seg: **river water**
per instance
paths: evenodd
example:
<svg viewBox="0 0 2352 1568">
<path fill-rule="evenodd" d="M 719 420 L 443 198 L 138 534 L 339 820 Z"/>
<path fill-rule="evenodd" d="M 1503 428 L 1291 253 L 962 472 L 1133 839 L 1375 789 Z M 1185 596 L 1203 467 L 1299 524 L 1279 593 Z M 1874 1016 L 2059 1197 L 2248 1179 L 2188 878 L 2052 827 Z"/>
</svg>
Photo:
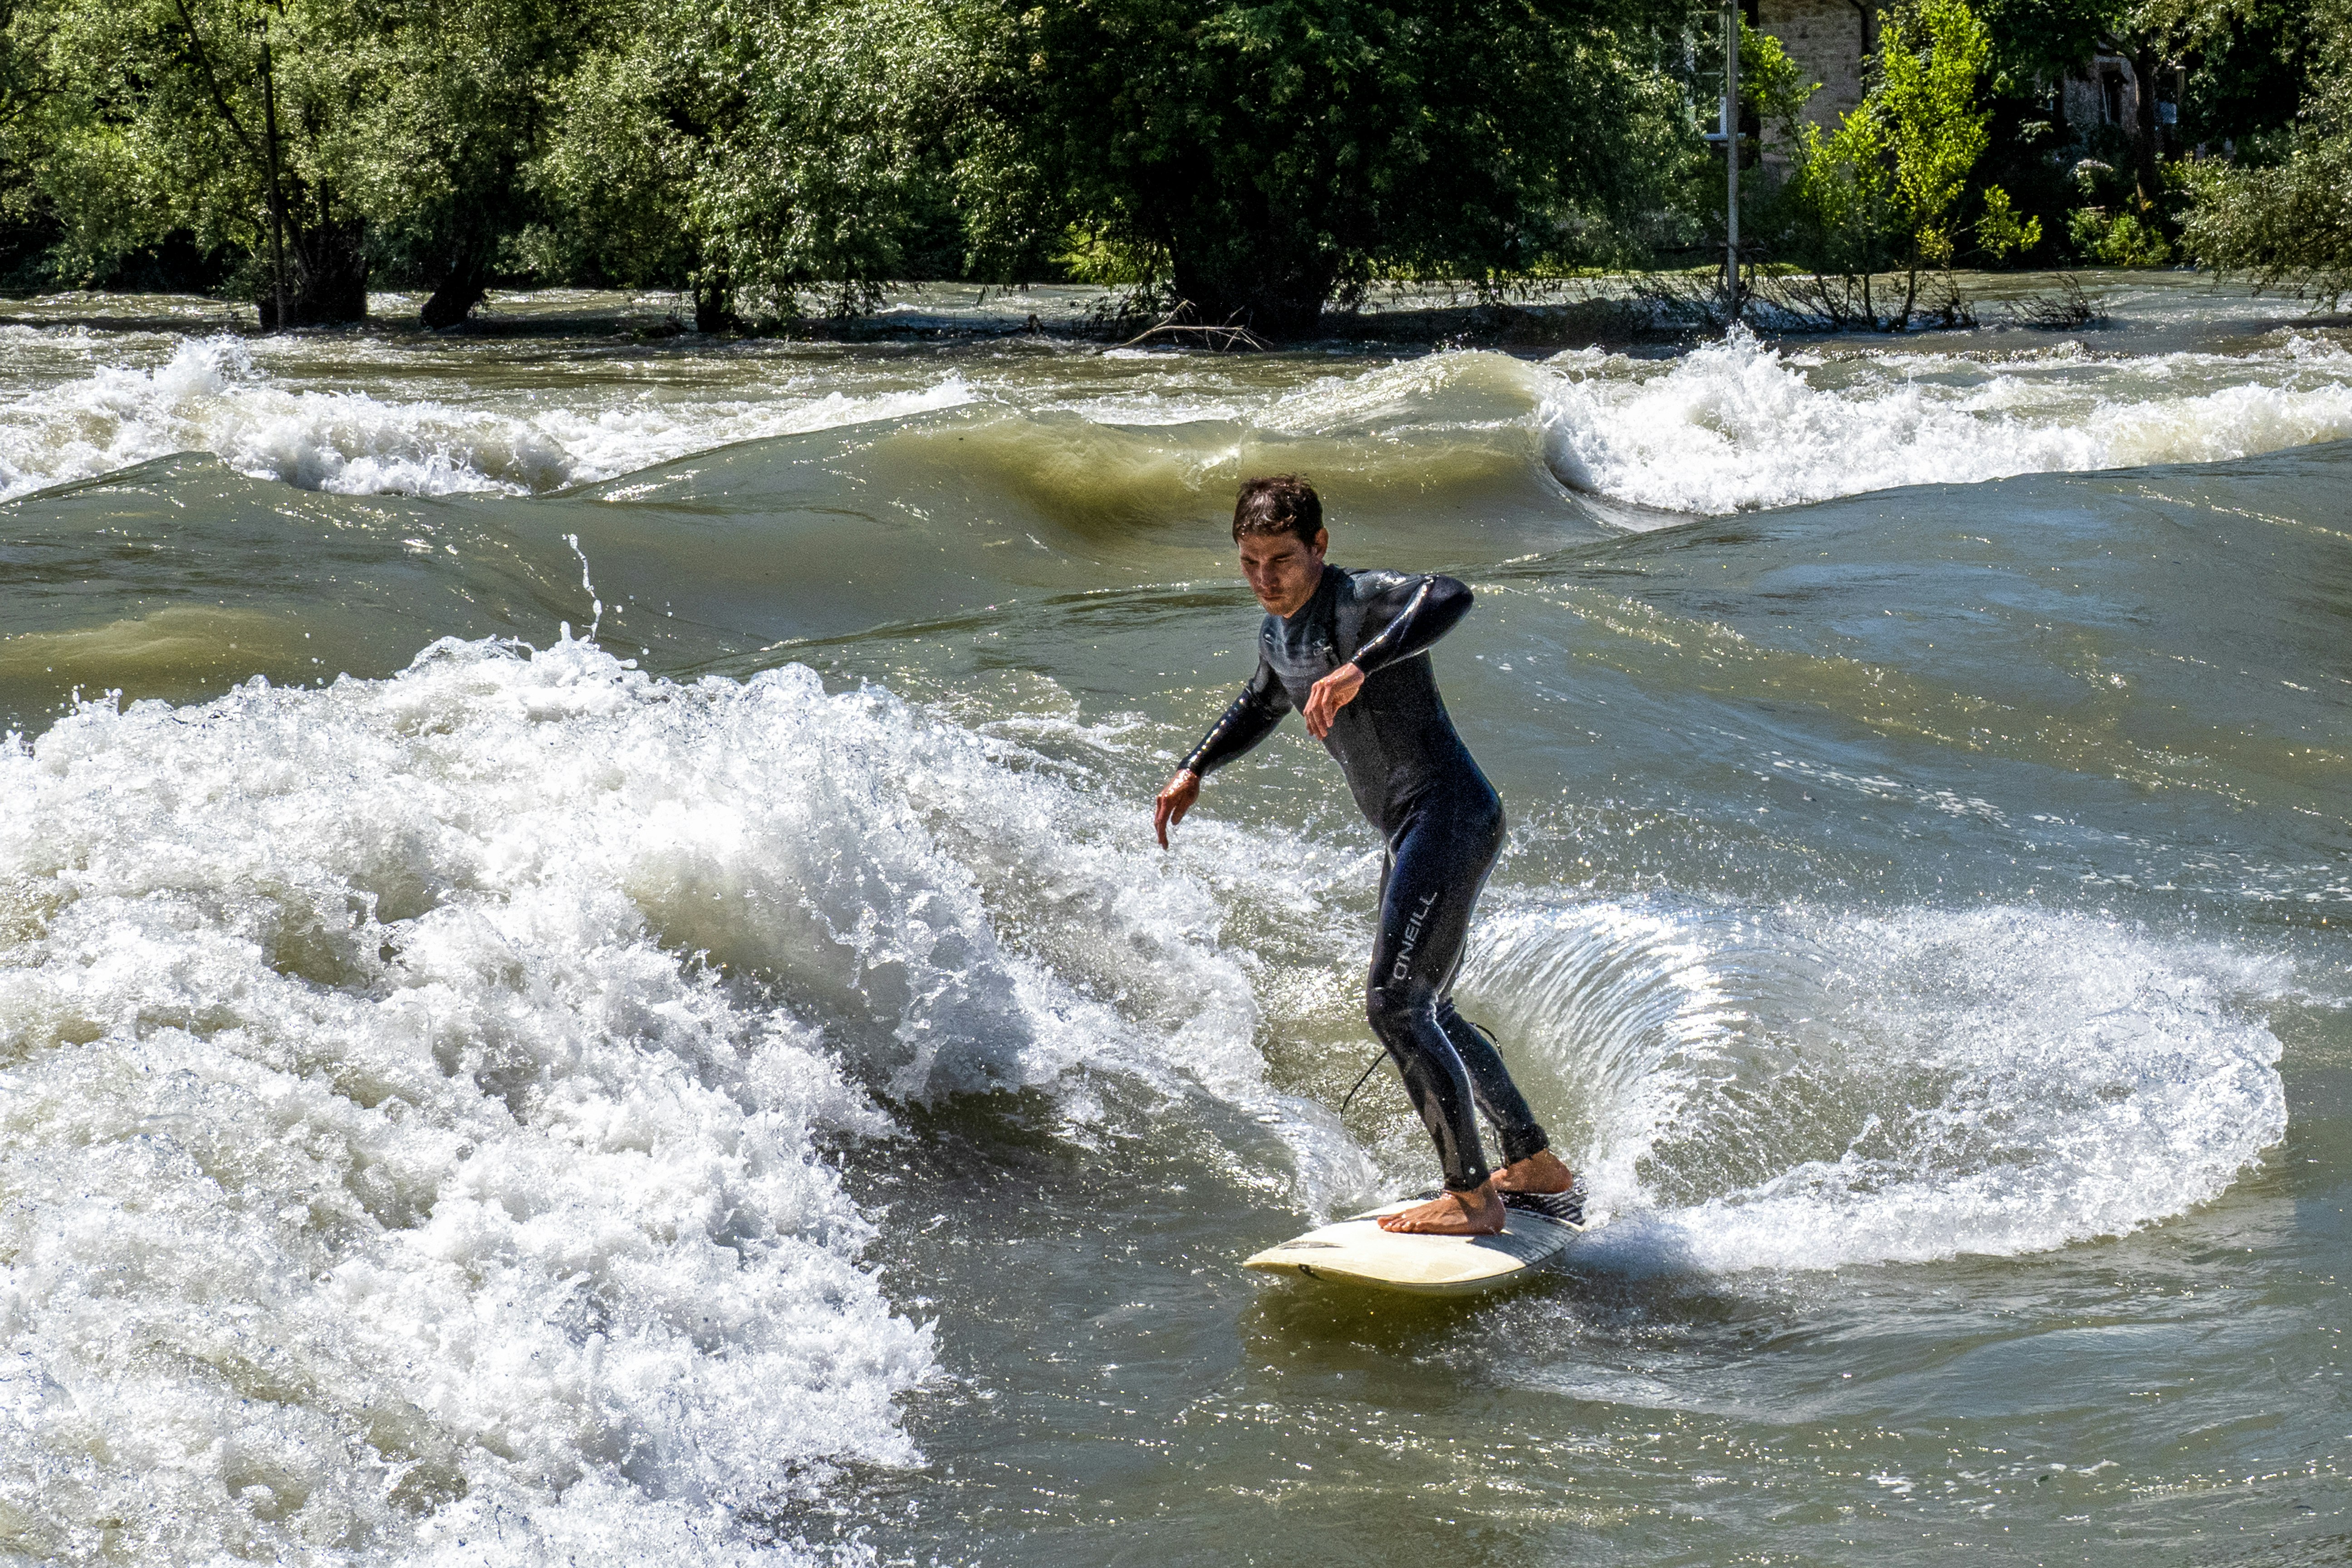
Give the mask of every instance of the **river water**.
<svg viewBox="0 0 2352 1568">
<path fill-rule="evenodd" d="M 2352 1186 L 2352 330 L 2181 275 L 2104 276 L 2096 327 L 1511 353 L 1341 343 L 1251 358 L 959 332 L 856 343 L 707 343 L 589 323 L 626 300 L 509 299 L 508 335 L 238 337 L 201 300 L 47 301 L 0 336 L 0 1552 L 8 1562 L 1226 1563 L 1924 1563 L 1966 1542 L 2006 1563 L 2320 1563 L 2352 1552 L 2347 1289 Z M 1430 1152 L 1389 1073 L 1337 1109 L 1372 1051 L 1360 1012 L 1379 845 L 1297 725 L 1213 782 L 1168 855 L 1150 845 L 1150 795 L 1247 671 L 1255 621 L 1222 522 L 1241 477 L 1295 468 L 1324 489 L 1339 562 L 1453 572 L 1479 604 L 1434 656 L 1450 704 L 1514 822 L 1462 983 L 1609 1221 L 1531 1288 L 1470 1305 L 1360 1297 L 1244 1276 L 1237 1258 L 1320 1217 L 1429 1183 Z M 1076 294 L 973 301 L 935 290 L 896 308 L 910 327 L 971 327 L 1083 310 Z"/>
</svg>

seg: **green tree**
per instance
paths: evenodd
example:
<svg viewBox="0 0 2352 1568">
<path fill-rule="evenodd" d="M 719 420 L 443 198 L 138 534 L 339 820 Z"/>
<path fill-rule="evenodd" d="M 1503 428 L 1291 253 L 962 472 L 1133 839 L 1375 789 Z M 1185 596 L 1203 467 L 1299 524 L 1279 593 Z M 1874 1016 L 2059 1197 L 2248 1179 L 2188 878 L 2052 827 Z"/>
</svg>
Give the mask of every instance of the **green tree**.
<svg viewBox="0 0 2352 1568">
<path fill-rule="evenodd" d="M 631 287 L 687 282 L 699 264 L 700 251 L 689 231 L 688 204 L 700 147 L 699 131 L 689 112 L 693 96 L 686 54 L 658 46 L 633 28 L 592 51 L 549 95 L 551 128 L 544 148 L 524 172 L 541 218 L 518 235 L 518 258 L 540 277 Z"/>
<path fill-rule="evenodd" d="M 2192 165 L 2189 179 L 2193 200 L 2183 240 L 2200 263 L 2218 271 L 2245 274 L 2265 287 L 2288 287 L 2335 304 L 2352 292 L 2352 0 L 2323 0 L 2314 10 L 2321 44 L 2315 91 L 2306 98 L 2282 158 L 2273 164 L 2234 168 L 2216 162 Z"/>
<path fill-rule="evenodd" d="M 361 218 L 335 174 L 338 121 L 358 88 L 332 6 L 292 0 L 283 8 L 249 0 L 57 0 L 17 8 L 9 33 L 46 86 L 36 186 L 63 231 L 54 261 L 68 281 L 102 276 L 114 258 L 181 232 L 206 249 L 229 249 L 259 259 L 252 279 L 268 323 L 350 320 L 364 313 L 366 271 Z"/>
<path fill-rule="evenodd" d="M 1009 65 L 992 116 L 1018 132 L 1013 151 L 1071 219 L 1136 257 L 1164 258 L 1168 282 L 1204 319 L 1284 336 L 1310 329 L 1328 299 L 1349 296 L 1381 272 L 1493 279 L 1549 262 L 1630 255 L 1632 221 L 1663 201 L 1671 180 L 1696 152 L 1672 83 L 1654 64 L 1649 0 L 1004 0 L 992 32 Z"/>
<path fill-rule="evenodd" d="M 1911 6 L 1883 14 L 1879 79 L 1874 92 L 1892 163 L 1890 205 L 1906 238 L 1912 298 L 1922 267 L 1948 268 L 1955 253 L 1955 216 L 1967 179 L 1989 142 L 1988 112 L 1979 100 L 1979 81 L 1990 52 L 1990 35 L 1964 0 L 1918 0 Z"/>
<path fill-rule="evenodd" d="M 1790 192 L 1796 220 L 1796 252 L 1816 270 L 1865 280 L 1894 259 L 1888 238 L 1895 226 L 1889 202 L 1892 185 L 1885 121 L 1874 98 L 1867 97 L 1826 134 L 1814 123 L 1805 126 Z"/>
<path fill-rule="evenodd" d="M 778 5 L 761 0 L 723 0 L 698 20 L 707 28 L 705 84 L 728 75 L 726 115 L 715 118 L 688 195 L 690 226 L 701 241 L 705 279 L 724 284 L 740 311 L 774 320 L 797 315 L 803 291 L 830 285 L 835 309 L 862 308 L 883 281 L 904 273 L 909 238 L 943 200 L 950 171 L 942 148 L 966 97 L 957 80 L 964 52 L 944 13 L 925 0 L 839 0 L 828 5 Z"/>
<path fill-rule="evenodd" d="M 505 245 L 530 216 L 522 174 L 534 157 L 551 90 L 600 20 L 593 0 L 29 0 L 10 19 L 9 39 L 46 83 L 37 186 L 64 231 L 54 262 L 68 280 L 102 277 L 114 258 L 176 235 L 251 258 L 247 277 L 268 326 L 355 320 L 363 315 L 372 265 L 433 289 L 424 315 L 436 327 L 463 320 L 500 263 Z"/>
<path fill-rule="evenodd" d="M 341 48 L 368 89 L 352 101 L 339 128 L 341 149 L 337 175 L 371 226 L 371 254 L 394 276 L 432 290 L 422 310 L 424 324 L 438 330 L 464 321 L 496 276 L 516 268 L 518 238 L 543 215 L 527 172 L 544 149 L 551 100 L 613 18 L 614 6 L 596 0 L 373 0 L 352 9 Z"/>
<path fill-rule="evenodd" d="M 930 0 L 724 0 L 699 11 L 646 0 L 550 94 L 555 107 L 548 146 L 528 174 L 546 210 L 526 242 L 530 254 L 555 268 L 630 283 L 678 276 L 692 280 L 700 326 L 791 321 L 812 307 L 857 310 L 919 258 L 937 263 L 944 230 L 947 270 L 962 269 L 961 195 L 988 159 L 971 156 L 978 89 L 993 80 L 999 59 L 953 12 Z"/>
<path fill-rule="evenodd" d="M 1918 0 L 1897 10 L 1880 13 L 1880 46 L 1870 92 L 1829 134 L 1807 125 L 1791 192 L 1803 222 L 1803 247 L 1818 268 L 1862 278 L 1890 264 L 1905 269 L 1907 286 L 1897 321 L 1907 323 L 1916 307 L 1922 270 L 1948 268 L 1956 255 L 1959 208 L 1969 177 L 1989 143 L 1989 114 L 1979 89 L 1991 45 L 1988 30 L 1963 0 Z"/>
</svg>

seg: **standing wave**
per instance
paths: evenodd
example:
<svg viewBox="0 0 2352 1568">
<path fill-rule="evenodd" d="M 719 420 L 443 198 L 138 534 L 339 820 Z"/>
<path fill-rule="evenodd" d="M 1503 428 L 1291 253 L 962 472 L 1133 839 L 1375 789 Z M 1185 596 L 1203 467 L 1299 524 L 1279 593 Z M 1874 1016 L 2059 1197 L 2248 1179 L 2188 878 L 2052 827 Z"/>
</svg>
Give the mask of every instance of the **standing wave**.
<svg viewBox="0 0 2352 1568">
<path fill-rule="evenodd" d="M 2238 358 L 2179 353 L 2116 365 L 2061 357 L 1985 365 L 1958 356 L 1911 353 L 1877 362 L 1878 374 L 1827 388 L 1808 378 L 1804 358 L 1767 345 L 1743 331 L 1672 361 L 1662 374 L 1596 354 L 1562 355 L 1549 363 L 1561 374 L 1539 414 L 1550 470 L 1570 488 L 1671 512 L 1708 514 L 1791 505 L 1908 485 L 1975 482 L 2017 475 L 2231 458 L 2352 437 L 2352 353 L 2298 340 L 2284 351 Z"/>
<path fill-rule="evenodd" d="M 525 414 L 425 400 L 391 401 L 357 392 L 288 390 L 259 368 L 243 341 L 225 336 L 181 342 L 168 363 L 152 371 L 113 367 L 24 394 L 0 407 L 0 501 L 60 484 L 93 479 L 176 452 L 206 451 L 247 476 L 338 494 L 530 494 L 613 477 L 693 453 L 754 437 L 805 433 L 962 405 L 974 394 L 952 373 L 928 388 L 856 396 L 834 393 L 701 402 L 635 400 L 614 405 L 553 406 Z"/>
<path fill-rule="evenodd" d="M 1246 977 L 1214 947 L 1215 905 L 1186 875 L 1103 842 L 1084 795 L 1003 742 L 922 716 L 878 690 L 828 694 L 803 668 L 679 687 L 569 640 L 543 652 L 444 640 L 397 678 L 306 690 L 252 681 L 200 708 L 86 706 L 0 761 L 0 1523 L 32 1559 L 393 1561 L 716 1563 L 774 1542 L 759 1524 L 850 1465 L 917 1462 L 893 1401 L 934 1374 L 933 1331 L 894 1308 L 861 1256 L 873 1230 L 828 1159 L 838 1142 L 898 1137 L 890 1103 L 1120 1072 L 1168 1100 L 1192 1096 L 1255 1113 L 1310 1185 L 1316 1158 L 1360 1181 L 1335 1121 L 1265 1089 Z M 1016 949 L 992 905 L 1017 896 L 1034 930 Z"/>
</svg>

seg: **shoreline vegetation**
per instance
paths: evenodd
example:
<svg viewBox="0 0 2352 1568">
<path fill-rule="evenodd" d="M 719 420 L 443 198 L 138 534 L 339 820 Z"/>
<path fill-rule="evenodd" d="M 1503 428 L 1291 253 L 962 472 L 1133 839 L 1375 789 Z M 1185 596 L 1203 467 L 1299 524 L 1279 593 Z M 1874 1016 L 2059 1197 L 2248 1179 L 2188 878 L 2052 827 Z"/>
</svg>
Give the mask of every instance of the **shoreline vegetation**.
<svg viewBox="0 0 2352 1568">
<path fill-rule="evenodd" d="M 681 324 L 704 332 L 857 332 L 910 277 L 988 288 L 1050 284 L 1102 289 L 1101 328 L 1223 348 L 1349 335 L 1398 284 L 1468 280 L 1472 331 L 1537 331 L 1625 309 L 1616 295 L 1544 299 L 1588 278 L 1612 279 L 1656 323 L 1721 328 L 1744 293 L 1760 326 L 1876 331 L 1976 320 L 1959 270 L 2194 265 L 2332 304 L 2352 288 L 2352 0 L 1856 0 L 1855 58 L 1800 58 L 1758 12 L 1738 26 L 1738 102 L 1719 116 L 1730 37 L 1679 0 L 723 0 L 689 11 L 647 0 L 488 0 L 457 8 L 358 0 L 16 0 L 0 17 L 0 289 L 194 292 L 247 300 L 262 330 L 365 321 L 373 294 L 402 290 L 425 329 L 466 330 L 498 291 L 558 286 L 677 293 Z M 2059 289 L 2031 320 L 2080 325 L 2082 302 Z M 1746 172 L 1726 208 L 1724 143 Z M 1737 216 L 1736 276 L 1719 260 Z"/>
</svg>

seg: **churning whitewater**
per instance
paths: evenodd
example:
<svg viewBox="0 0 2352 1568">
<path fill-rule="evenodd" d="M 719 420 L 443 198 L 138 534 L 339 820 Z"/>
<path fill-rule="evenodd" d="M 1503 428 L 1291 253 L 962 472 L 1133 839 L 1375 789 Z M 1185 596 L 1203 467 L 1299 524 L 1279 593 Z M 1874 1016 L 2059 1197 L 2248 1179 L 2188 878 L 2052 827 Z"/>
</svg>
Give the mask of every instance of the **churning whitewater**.
<svg viewBox="0 0 2352 1568">
<path fill-rule="evenodd" d="M 845 1190 L 827 1147 L 898 1136 L 887 1106 L 1026 1086 L 1055 1091 L 1070 1138 L 1103 1114 L 1089 1082 L 1124 1076 L 1171 1110 L 1202 1096 L 1279 1131 L 1276 1168 L 1237 1174 L 1319 1210 L 1380 1182 L 1327 1111 L 1267 1086 L 1246 969 L 1219 951 L 1208 880 L 1156 864 L 1108 799 L 1019 748 L 926 716 L 875 688 L 831 694 L 803 668 L 680 686 L 568 640 L 543 650 L 444 641 L 395 678 L 298 691 L 254 682 L 201 707 L 89 705 L 0 758 L 0 932 L 12 1258 L 0 1318 L 19 1355 L 1 1377 L 26 1499 L 76 1518 L 137 1517 L 131 1540 L 180 1560 L 306 1548 L 431 1555 L 510 1521 L 517 1562 L 630 1541 L 639 1561 L 721 1560 L 847 1463 L 917 1463 L 893 1400 L 936 1374 L 935 1326 L 887 1298 L 862 1258 L 877 1222 Z M 1510 1037 L 1555 1042 L 1544 1068 L 1593 1090 L 1573 1153 L 1619 1221 L 1593 1256 L 1619 1269 L 1807 1268 L 2035 1250 L 2128 1231 L 2212 1198 L 2284 1129 L 2277 1041 L 2221 1005 L 2229 961 L 2116 926 L 2021 910 L 1833 921 L 1790 909 L 1732 921 L 1595 903 L 1523 893 L 1488 929 L 1470 984 L 1507 996 Z M 1811 969 L 1820 1013 L 1789 1030 L 1741 989 L 1740 953 Z M 1279 862 L 1280 838 L 1223 833 L 1210 854 Z M 100 1544 L 68 1530 L 41 1542 L 69 1558 Z M 1390 1183 L 1415 1179 L 1391 1140 Z"/>
<path fill-rule="evenodd" d="M 966 402 L 971 395 L 953 374 L 919 388 L 860 397 L 809 388 L 803 377 L 774 377 L 745 396 L 673 401 L 644 393 L 513 414 L 467 400 L 403 399 L 365 392 L 285 385 L 243 339 L 159 339 L 151 352 L 169 347 L 170 359 L 150 370 L 106 365 L 82 376 L 21 394 L 0 411 L 0 500 L 97 477 L 176 452 L 206 451 L 243 474 L 339 495 L 527 494 L 609 478 L 676 458 L 746 439 L 849 426 Z"/>
<path fill-rule="evenodd" d="M 1319 1201 L 1370 1176 L 1326 1112 L 1265 1089 L 1246 981 L 1197 933 L 1213 916 L 1198 887 L 1167 889 L 1148 858 L 1091 846 L 1101 811 L 975 734 L 926 719 L 878 690 L 828 695 L 803 668 L 679 687 L 572 640 L 543 650 L 444 641 L 394 679 L 277 690 L 259 679 L 201 708 L 89 706 L 1 757 L 0 1061 L 6 1061 L 10 1264 L 0 1321 L 23 1355 L 0 1373 L 32 1497 L 85 1514 L 138 1514 L 146 1547 L 190 1559 L 309 1544 L 407 1552 L 516 1520 L 519 1561 L 569 1542 L 691 1562 L 744 1541 L 740 1518 L 783 1509 L 846 1462 L 911 1463 L 892 1400 L 932 1373 L 932 1329 L 887 1302 L 858 1259 L 875 1228 L 822 1156 L 824 1141 L 894 1135 L 870 1089 L 902 1103 L 1126 1071 L 1166 1094 L 1211 1093 L 1297 1138 L 1294 1179 Z M 1050 968 L 1003 944 L 988 898 L 1028 882 L 1096 928 Z M 1082 994 L 1140 957 L 1123 1015 Z M 1075 1137 L 1088 1119 L 1083 1092 L 1064 1100 Z M 68 1533 L 45 1544 L 72 1556 L 100 1544 Z"/>
<path fill-rule="evenodd" d="M 2352 436 L 2352 352 L 2292 334 L 2283 346 L 2241 356 L 2177 353 L 2102 363 L 2075 348 L 2007 355 L 1894 354 L 1844 362 L 1815 353 L 1780 351 L 1738 334 L 1658 367 L 1596 354 L 1570 354 L 1550 362 L 1566 374 L 1542 407 L 1548 455 L 1561 480 L 1576 488 L 1667 511 L 1703 514 L 1784 506 L 1915 484 L 1969 483 L 2035 472 L 2084 471 L 2243 457 Z"/>
<path fill-rule="evenodd" d="M 247 476 L 341 495 L 536 494 L 615 477 L 745 440 L 882 423 L 968 406 L 1031 422 L 1027 438 L 1050 440 L 1056 418 L 1139 433 L 1188 489 L 1231 482 L 1235 431 L 1335 446 L 1345 467 L 1376 464 L 1398 430 L 1524 429 L 1534 441 L 1529 455 L 1569 488 L 1666 513 L 1728 513 L 1905 486 L 2242 457 L 2352 437 L 2352 352 L 2295 333 L 2252 352 L 2099 358 L 2078 347 L 1840 356 L 1769 345 L 1742 332 L 1666 362 L 1590 350 L 1530 363 L 1489 352 L 1464 351 L 1318 377 L 1304 386 L 1260 391 L 1177 371 L 1150 391 L 1041 391 L 998 363 L 932 372 L 905 354 L 845 379 L 772 353 L 722 358 L 714 374 L 635 378 L 596 388 L 566 374 L 531 391 L 521 413 L 442 367 L 445 396 L 404 396 L 412 378 L 393 375 L 381 389 L 324 384 L 237 338 L 151 335 L 132 358 L 163 359 L 145 369 L 109 363 L 72 374 L 100 345 L 38 342 L 50 374 L 0 405 L 0 500 L 103 475 L 184 450 L 208 453 Z M 1167 357 L 1099 350 L 1089 358 L 1158 371 Z"/>
</svg>

